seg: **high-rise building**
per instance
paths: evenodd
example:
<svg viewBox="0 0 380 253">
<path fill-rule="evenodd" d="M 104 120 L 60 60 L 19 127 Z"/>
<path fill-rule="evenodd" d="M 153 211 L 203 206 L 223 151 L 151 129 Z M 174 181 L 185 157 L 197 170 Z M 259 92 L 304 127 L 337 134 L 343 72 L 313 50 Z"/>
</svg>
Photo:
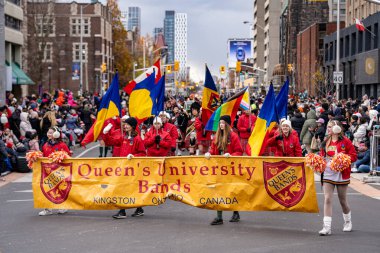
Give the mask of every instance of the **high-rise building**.
<svg viewBox="0 0 380 253">
<path fill-rule="evenodd" d="M 329 22 L 337 21 L 337 9 L 338 11 L 337 5 L 338 1 L 336 0 L 328 0 L 329 12 Z M 345 21 L 346 17 L 346 0 L 340 0 L 340 21 Z"/>
<path fill-rule="evenodd" d="M 175 36 L 174 43 L 175 47 L 174 50 L 174 59 L 179 62 L 179 66 L 180 68 L 178 74 L 178 80 L 183 80 L 183 81 L 187 80 L 187 25 L 187 14 L 185 13 L 176 13 L 175 16 Z"/>
<path fill-rule="evenodd" d="M 347 27 L 353 24 L 355 24 L 355 18 L 362 19 L 367 18 L 367 17 L 380 11 L 380 5 L 377 5 L 364 0 L 348 0 L 345 7 L 346 9 L 346 17 L 345 15 L 346 27 Z"/>
<path fill-rule="evenodd" d="M 264 24 L 264 6 L 265 0 L 254 0 L 253 3 L 253 27 L 252 25 L 253 31 L 253 66 L 257 68 L 264 68 L 264 29 L 265 31 Z"/>
<path fill-rule="evenodd" d="M 168 48 L 168 52 L 167 63 L 174 63 L 174 59 L 175 55 L 174 56 L 175 32 L 175 11 L 169 10 L 165 12 L 164 27 L 164 35 L 166 43 Z"/>
<path fill-rule="evenodd" d="M 128 30 L 128 11 L 121 11 L 121 21 L 125 29 Z"/>
<path fill-rule="evenodd" d="M 164 29 L 161 27 L 156 27 L 153 29 L 154 41 L 158 40 L 157 39 L 159 34 L 163 34 L 162 35 L 164 34 Z"/>
<path fill-rule="evenodd" d="M 141 11 L 140 7 L 128 7 L 128 30 L 134 31 L 138 34 L 138 38 L 140 36 L 141 32 Z"/>
</svg>

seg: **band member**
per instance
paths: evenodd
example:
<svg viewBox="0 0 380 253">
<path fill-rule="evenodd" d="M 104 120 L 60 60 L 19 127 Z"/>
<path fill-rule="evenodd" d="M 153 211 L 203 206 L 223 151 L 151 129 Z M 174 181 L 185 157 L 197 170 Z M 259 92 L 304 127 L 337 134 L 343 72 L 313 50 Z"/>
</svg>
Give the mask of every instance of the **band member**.
<svg viewBox="0 0 380 253">
<path fill-rule="evenodd" d="M 112 131 L 113 126 L 111 122 L 104 128 L 103 133 L 103 139 L 107 146 L 111 146 L 118 147 L 119 155 L 121 157 L 126 157 L 130 160 L 135 156 L 146 156 L 146 152 L 145 148 L 144 143 L 140 136 L 136 130 L 137 124 L 138 123 L 136 119 L 132 117 L 124 119 L 122 126 L 123 132 L 120 131 L 120 129 L 115 129 Z M 121 209 L 118 213 L 112 216 L 113 218 L 118 219 L 123 219 L 127 217 L 125 209 Z M 132 216 L 133 217 L 144 216 L 144 211 L 142 207 L 138 207 Z"/>
<path fill-rule="evenodd" d="M 148 132 L 145 137 L 144 143 L 146 148 L 147 148 L 147 155 L 150 156 L 168 156 L 169 153 L 172 145 L 172 140 L 169 133 L 165 132 L 162 127 L 163 126 L 161 118 L 157 117 L 155 117 L 153 122 L 153 126 Z"/>
<path fill-rule="evenodd" d="M 194 127 L 195 127 L 198 144 L 199 155 L 200 154 L 202 154 L 207 151 L 210 145 L 211 137 L 211 133 L 210 131 L 206 131 L 201 119 L 201 110 L 200 112 L 201 107 L 199 103 L 198 102 L 194 102 L 191 106 L 192 117 L 193 115 L 192 121 L 194 121 Z"/>
<path fill-rule="evenodd" d="M 321 182 L 323 186 L 324 196 L 324 208 L 323 229 L 318 233 L 323 236 L 331 234 L 332 212 L 332 205 L 334 188 L 336 187 L 340 204 L 343 212 L 344 224 L 343 231 L 348 232 L 352 230 L 351 211 L 347 201 L 347 190 L 350 178 L 351 169 L 349 165 L 343 172 L 336 172 L 332 170 L 330 166 L 332 158 L 339 153 L 343 153 L 349 155 L 352 163 L 357 160 L 357 155 L 354 146 L 350 140 L 343 135 L 342 127 L 338 121 L 332 120 L 327 125 L 327 137 L 321 145 L 321 155 L 325 157 L 327 164 L 327 166 L 324 172 L 321 176 Z"/>
<path fill-rule="evenodd" d="M 205 154 L 206 159 L 209 159 L 211 155 L 224 155 L 225 157 L 236 156 L 241 156 L 243 152 L 239 139 L 238 135 L 232 131 L 231 126 L 231 119 L 229 115 L 225 115 L 220 117 L 219 126 L 216 132 L 214 139 L 211 144 L 210 152 Z M 222 211 L 217 211 L 217 216 L 211 223 L 211 225 L 219 225 L 223 224 Z M 241 219 L 238 211 L 234 211 L 230 222 L 237 222 Z"/>
<path fill-rule="evenodd" d="M 251 134 L 251 130 L 252 130 L 255 124 L 257 118 L 253 113 L 252 115 L 249 109 L 247 110 L 245 110 L 238 120 L 237 127 L 239 134 L 241 142 L 242 148 L 243 146 L 243 150 L 246 154 L 245 148 L 247 144 L 249 138 Z"/>
<path fill-rule="evenodd" d="M 172 141 L 171 146 L 170 155 L 173 156 L 175 155 L 176 147 L 177 147 L 178 131 L 175 125 L 169 123 L 170 116 L 167 112 L 161 111 L 159 115 L 160 119 L 161 118 L 163 125 L 163 131 L 167 132 L 170 136 Z"/>
<path fill-rule="evenodd" d="M 50 127 L 47 132 L 47 142 L 43 145 L 42 149 L 43 157 L 47 157 L 51 154 L 56 151 L 64 151 L 68 153 L 69 154 L 71 154 L 71 152 L 66 144 L 62 141 L 61 137 L 62 135 L 61 130 L 57 127 Z M 39 216 L 45 216 L 54 214 L 52 209 L 45 209 L 40 212 L 39 211 Z M 56 212 L 59 214 L 63 214 L 67 212 L 67 210 L 65 209 L 60 209 Z"/>
</svg>

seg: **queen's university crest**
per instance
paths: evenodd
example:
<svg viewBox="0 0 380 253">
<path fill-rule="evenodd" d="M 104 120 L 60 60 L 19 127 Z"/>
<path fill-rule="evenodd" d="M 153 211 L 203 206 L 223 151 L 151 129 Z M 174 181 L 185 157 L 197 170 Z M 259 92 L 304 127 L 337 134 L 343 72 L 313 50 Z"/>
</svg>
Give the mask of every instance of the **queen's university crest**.
<svg viewBox="0 0 380 253">
<path fill-rule="evenodd" d="M 72 180 L 72 163 L 45 163 L 41 162 L 41 179 L 40 186 L 43 193 L 48 200 L 55 204 L 61 204 L 67 199 L 71 189 L 72 185 L 71 178 Z"/>
<path fill-rule="evenodd" d="M 288 208 L 294 206 L 300 202 L 303 197 L 305 193 L 306 185 L 305 170 L 304 163 L 291 163 L 284 161 L 283 161 L 273 163 L 269 162 L 263 162 L 263 168 L 264 182 L 267 193 L 277 202 L 282 205 Z"/>
</svg>

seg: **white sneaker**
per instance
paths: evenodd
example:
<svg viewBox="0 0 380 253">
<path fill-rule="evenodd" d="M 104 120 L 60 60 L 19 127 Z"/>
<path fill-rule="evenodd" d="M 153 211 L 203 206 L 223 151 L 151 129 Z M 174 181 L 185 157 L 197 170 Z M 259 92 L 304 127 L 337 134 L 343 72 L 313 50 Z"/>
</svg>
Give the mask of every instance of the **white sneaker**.
<svg viewBox="0 0 380 253">
<path fill-rule="evenodd" d="M 359 170 L 355 167 L 351 168 L 351 170 L 352 173 L 357 173 L 358 171 Z"/>
<path fill-rule="evenodd" d="M 57 212 L 57 214 L 64 214 L 68 212 L 68 210 L 66 209 L 59 209 Z"/>
<path fill-rule="evenodd" d="M 46 216 L 54 214 L 53 213 L 51 209 L 46 209 L 42 210 L 40 213 L 39 211 L 39 216 Z"/>
</svg>

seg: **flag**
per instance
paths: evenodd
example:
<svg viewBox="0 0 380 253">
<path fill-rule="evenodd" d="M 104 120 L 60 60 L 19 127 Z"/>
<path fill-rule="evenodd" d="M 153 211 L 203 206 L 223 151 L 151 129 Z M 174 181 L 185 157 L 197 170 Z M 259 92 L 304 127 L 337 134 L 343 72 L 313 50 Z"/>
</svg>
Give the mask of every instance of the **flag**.
<svg viewBox="0 0 380 253">
<path fill-rule="evenodd" d="M 241 101 L 245 92 L 246 92 L 246 88 L 236 94 L 229 99 L 216 110 L 214 112 L 211 116 L 205 127 L 205 130 L 212 131 L 216 131 L 218 128 L 220 117 L 225 115 L 229 115 L 231 118 L 231 123 L 233 123 L 235 119 L 236 115 L 241 103 Z"/>
<path fill-rule="evenodd" d="M 204 85 L 202 103 L 202 121 L 203 125 L 206 125 L 214 111 L 216 110 L 218 106 L 219 96 L 217 89 L 207 65 L 206 66 L 205 82 Z"/>
<path fill-rule="evenodd" d="M 121 112 L 121 104 L 119 92 L 119 84 L 118 73 L 116 73 L 112 81 L 111 85 L 105 94 L 102 98 L 98 111 L 97 115 L 96 120 L 93 125 L 84 138 L 81 144 L 84 146 L 88 143 L 96 141 L 103 128 L 104 122 L 109 119 L 115 116 L 119 116 L 120 118 Z"/>
<path fill-rule="evenodd" d="M 135 117 L 138 121 L 142 121 L 148 118 L 153 115 L 158 115 L 157 111 L 163 109 L 164 98 L 163 100 L 165 85 L 165 75 L 155 85 L 155 76 L 154 72 L 141 82 L 135 85 L 134 89 L 131 91 L 129 101 L 129 112 L 131 117 Z"/>
<path fill-rule="evenodd" d="M 365 29 L 364 25 L 363 24 L 359 19 L 355 18 L 355 20 L 356 26 L 359 31 L 364 31 Z"/>
<path fill-rule="evenodd" d="M 154 64 L 154 65 L 149 68 L 143 73 L 133 80 L 128 83 L 124 88 L 123 90 L 128 94 L 130 94 L 137 84 L 143 81 L 144 80 L 153 73 L 157 73 L 155 75 L 155 83 L 157 83 L 161 78 L 160 59 L 158 59 Z"/>
<path fill-rule="evenodd" d="M 255 123 L 255 126 L 251 135 L 248 141 L 251 148 L 251 156 L 257 156 L 259 155 L 267 132 L 271 130 L 277 121 L 276 104 L 275 95 L 273 85 L 270 85 L 269 91 L 265 99 L 259 114 Z"/>
<path fill-rule="evenodd" d="M 283 85 L 279 93 L 276 97 L 276 106 L 278 115 L 278 119 L 286 118 L 287 116 L 287 112 L 288 106 L 287 108 L 288 102 L 289 84 L 289 79 L 287 79 Z"/>
<path fill-rule="evenodd" d="M 248 88 L 245 92 L 241 101 L 240 108 L 243 110 L 250 110 L 250 103 L 249 92 Z"/>
</svg>

